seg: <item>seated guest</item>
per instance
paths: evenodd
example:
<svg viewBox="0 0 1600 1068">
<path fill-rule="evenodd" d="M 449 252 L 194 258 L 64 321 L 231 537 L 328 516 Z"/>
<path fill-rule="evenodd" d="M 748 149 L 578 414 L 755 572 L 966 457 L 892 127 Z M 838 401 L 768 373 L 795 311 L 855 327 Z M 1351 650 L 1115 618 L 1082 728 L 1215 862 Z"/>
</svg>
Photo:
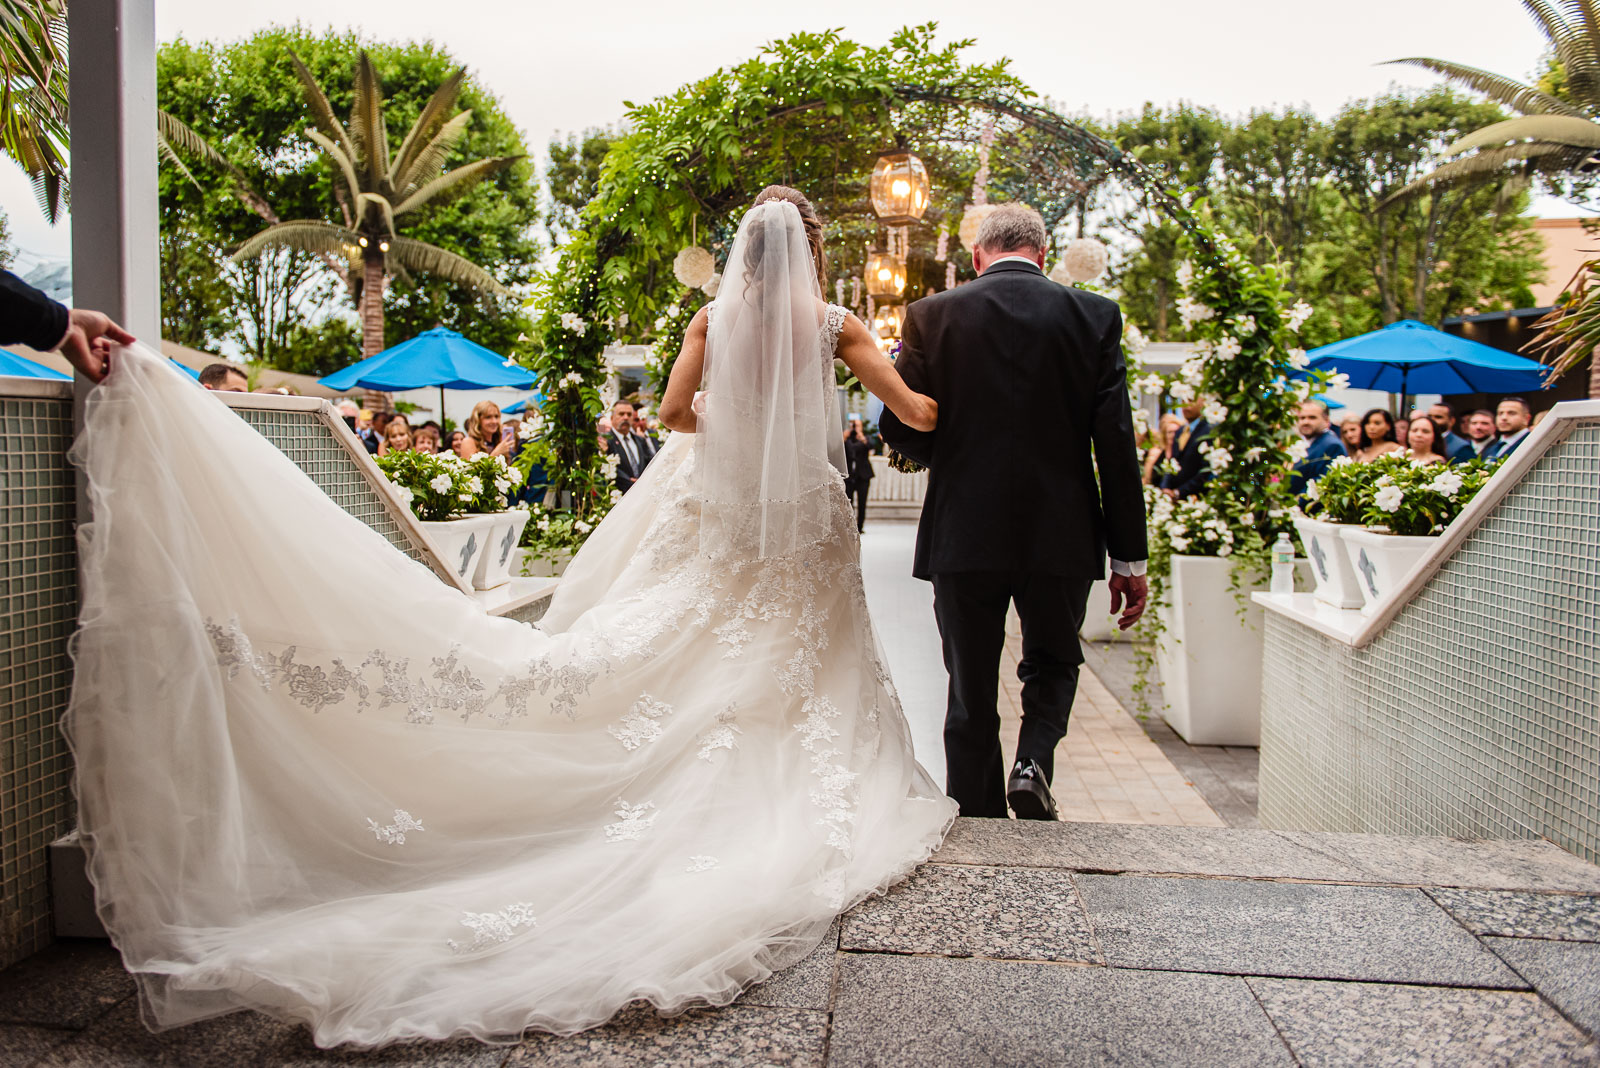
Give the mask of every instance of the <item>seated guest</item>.
<svg viewBox="0 0 1600 1068">
<path fill-rule="evenodd" d="M 1162 476 L 1160 488 L 1170 496 L 1180 500 L 1198 494 L 1211 477 L 1200 447 L 1209 434 L 1209 424 L 1203 416 L 1205 400 L 1196 398 L 1183 406 L 1181 410 L 1185 423 L 1180 429 L 1174 444 L 1174 459 L 1178 467 L 1177 472 Z"/>
<path fill-rule="evenodd" d="M 1448 463 L 1449 459 L 1444 440 L 1442 428 L 1427 414 L 1420 414 L 1411 420 L 1408 431 L 1407 450 L 1408 454 L 1414 462 L 1426 463 Z"/>
<path fill-rule="evenodd" d="M 417 428 L 413 435 L 413 447 L 418 453 L 434 454 L 438 453 L 440 448 L 440 435 L 437 427 L 429 424 L 424 424 Z"/>
<path fill-rule="evenodd" d="M 1358 445 L 1351 457 L 1358 462 L 1367 462 L 1379 456 L 1402 449 L 1396 438 L 1396 422 L 1385 409 L 1375 408 L 1366 412 L 1362 417 L 1360 425 L 1361 431 Z"/>
<path fill-rule="evenodd" d="M 353 433 L 357 431 L 360 408 L 351 400 L 342 400 L 338 404 L 336 409 L 343 420 Z"/>
<path fill-rule="evenodd" d="M 461 458 L 466 458 L 469 454 L 465 451 L 467 447 L 467 437 L 464 431 L 458 429 L 450 431 L 447 441 L 447 448 Z"/>
<path fill-rule="evenodd" d="M 1142 445 L 1144 450 L 1143 471 L 1143 482 L 1147 485 L 1156 485 L 1160 477 L 1156 470 L 1161 463 L 1172 456 L 1175 439 L 1184 421 L 1173 413 L 1165 413 L 1160 416 L 1157 429 L 1149 433 Z"/>
<path fill-rule="evenodd" d="M 222 362 L 216 362 L 206 366 L 199 374 L 199 383 L 208 390 L 227 392 L 249 392 L 248 378 L 242 370 L 230 364 Z"/>
<path fill-rule="evenodd" d="M 1296 496 L 1303 494 L 1308 483 L 1321 477 L 1328 469 L 1336 457 L 1348 455 L 1339 437 L 1331 428 L 1328 408 L 1320 400 L 1307 400 L 1300 405 L 1297 417 L 1297 430 L 1307 443 L 1307 455 L 1294 467 L 1291 477 L 1291 489 Z"/>
<path fill-rule="evenodd" d="M 1410 421 L 1407 417 L 1398 417 L 1393 420 L 1394 440 L 1398 443 L 1404 444 L 1407 439 Z"/>
<path fill-rule="evenodd" d="M 1430 406 L 1426 414 L 1444 430 L 1444 455 L 1451 457 L 1467 444 L 1467 439 L 1456 432 L 1457 419 L 1453 410 L 1449 405 L 1441 401 Z"/>
<path fill-rule="evenodd" d="M 1340 436 L 1347 453 L 1353 455 L 1360 444 L 1361 426 L 1361 417 L 1353 412 L 1348 412 L 1342 417 L 1339 427 Z"/>
<path fill-rule="evenodd" d="M 1499 435 L 1499 440 L 1484 452 L 1483 459 L 1503 459 L 1510 456 L 1528 435 L 1531 422 L 1531 410 L 1526 400 L 1520 397 L 1508 397 L 1501 400 L 1496 410 L 1495 422 Z"/>
<path fill-rule="evenodd" d="M 392 413 L 385 411 L 370 411 L 364 408 L 362 413 L 366 420 L 365 425 L 358 429 L 358 433 L 369 453 L 377 455 L 388 423 L 391 418 Z"/>
<path fill-rule="evenodd" d="M 1494 413 L 1487 409 L 1479 409 L 1467 414 L 1463 419 L 1463 428 L 1466 432 L 1466 444 L 1451 455 L 1452 462 L 1462 462 L 1482 458 L 1486 450 L 1495 443 L 1496 438 Z"/>
<path fill-rule="evenodd" d="M 461 454 L 468 457 L 482 453 L 503 457 L 507 456 L 515 443 L 512 435 L 504 432 L 501 411 L 493 401 L 482 401 L 475 405 L 465 424 L 466 451 Z"/>
<path fill-rule="evenodd" d="M 382 456 L 394 452 L 414 450 L 414 441 L 412 432 L 404 415 L 396 414 L 391 417 L 386 426 L 383 439 L 380 441 L 377 455 Z"/>
</svg>

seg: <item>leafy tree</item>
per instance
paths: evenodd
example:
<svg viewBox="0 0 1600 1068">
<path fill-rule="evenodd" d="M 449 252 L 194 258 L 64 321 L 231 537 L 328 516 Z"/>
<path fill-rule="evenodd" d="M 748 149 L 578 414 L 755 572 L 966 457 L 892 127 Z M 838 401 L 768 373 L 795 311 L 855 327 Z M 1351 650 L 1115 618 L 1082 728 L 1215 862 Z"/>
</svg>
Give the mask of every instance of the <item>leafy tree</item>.
<svg viewBox="0 0 1600 1068">
<path fill-rule="evenodd" d="M 450 55 L 431 43 L 366 44 L 354 34 L 318 35 L 298 27 L 267 29 L 245 40 L 222 45 L 177 41 L 161 47 L 156 61 L 160 104 L 218 150 L 220 163 L 184 149 L 196 182 L 170 167 L 160 174 L 163 232 L 182 226 L 197 234 L 214 261 L 190 260 L 180 274 L 163 274 L 164 290 L 203 288 L 219 276 L 230 291 L 223 329 L 212 319 L 192 328 L 211 348 L 228 341 L 268 362 L 298 359 L 285 351 L 291 334 L 260 329 L 261 283 L 271 287 L 295 284 L 300 272 L 287 262 L 264 278 L 217 263 L 264 227 L 288 219 L 317 219 L 336 211 L 344 178 L 304 137 L 312 122 L 289 52 L 297 54 L 326 94 L 334 114 L 349 114 L 354 104 L 353 72 L 364 47 L 384 77 L 384 118 L 391 127 L 406 129 L 416 122 L 433 93 L 458 70 Z M 532 275 L 541 250 L 532 228 L 539 218 L 531 165 L 522 159 L 445 203 L 432 203 L 410 214 L 407 236 L 488 265 L 507 287 L 525 283 Z M 408 271 L 392 279 L 384 305 L 384 335 L 401 339 L 437 325 L 447 325 L 498 351 L 510 352 L 524 326 L 516 300 L 486 299 L 467 286 Z M 526 156 L 521 136 L 492 96 L 468 76 L 460 84 L 458 101 L 473 114 L 455 149 L 456 158 Z M 276 293 L 265 303 L 294 305 L 285 315 L 314 327 L 327 316 L 341 317 L 338 294 L 358 295 L 362 271 L 342 255 L 311 256 L 318 281 L 286 296 Z M 164 314 L 164 332 L 175 337 L 182 327 Z"/>
<path fill-rule="evenodd" d="M 581 135 L 571 134 L 564 139 L 552 138 L 548 144 L 549 163 L 545 173 L 551 204 L 546 216 L 546 227 L 552 245 L 560 245 L 579 226 L 582 210 L 598 192 L 601 176 L 601 164 L 617 137 L 610 130 L 590 129 Z"/>
<path fill-rule="evenodd" d="M 25 170 L 32 181 L 41 206 L 51 223 L 58 220 L 66 192 L 68 144 L 67 118 L 68 114 L 66 12 L 65 0 L 0 0 L 0 71 L 4 77 L 3 95 L 0 99 L 0 148 Z"/>
</svg>

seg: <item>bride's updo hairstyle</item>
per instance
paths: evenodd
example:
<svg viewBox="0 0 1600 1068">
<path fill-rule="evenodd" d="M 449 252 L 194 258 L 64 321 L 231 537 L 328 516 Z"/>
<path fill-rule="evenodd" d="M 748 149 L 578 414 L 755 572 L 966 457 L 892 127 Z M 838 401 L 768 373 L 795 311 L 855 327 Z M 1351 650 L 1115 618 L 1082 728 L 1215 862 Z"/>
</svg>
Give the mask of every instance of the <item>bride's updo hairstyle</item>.
<svg viewBox="0 0 1600 1068">
<path fill-rule="evenodd" d="M 753 207 L 772 201 L 783 201 L 794 205 L 799 212 L 815 266 L 819 288 L 825 295 L 827 286 L 826 265 L 823 240 L 823 225 L 815 209 L 807 197 L 797 189 L 780 185 L 770 185 L 762 190 L 755 199 Z M 753 262 L 759 262 L 761 253 L 758 242 L 752 242 L 751 254 L 755 257 Z"/>
</svg>

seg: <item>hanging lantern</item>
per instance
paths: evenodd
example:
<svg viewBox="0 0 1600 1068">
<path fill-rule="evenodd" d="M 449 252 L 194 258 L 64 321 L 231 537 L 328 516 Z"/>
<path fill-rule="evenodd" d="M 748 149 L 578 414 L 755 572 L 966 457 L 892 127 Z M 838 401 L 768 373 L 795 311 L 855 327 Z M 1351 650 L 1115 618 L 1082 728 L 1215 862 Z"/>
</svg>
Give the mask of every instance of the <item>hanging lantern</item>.
<svg viewBox="0 0 1600 1068">
<path fill-rule="evenodd" d="M 898 298 L 904 291 L 906 283 L 906 266 L 901 258 L 880 250 L 872 253 L 868 256 L 865 273 L 867 291 L 869 295 L 878 298 Z"/>
<path fill-rule="evenodd" d="M 918 157 L 908 152 L 896 151 L 880 156 L 873 171 L 870 184 L 870 195 L 875 210 L 881 222 L 890 226 L 908 225 L 921 220 L 931 201 L 931 185 L 927 169 Z"/>
<path fill-rule="evenodd" d="M 873 327 L 878 336 L 883 339 L 896 339 L 900 337 L 904 320 L 904 305 L 891 304 L 878 308 L 873 319 Z"/>
</svg>

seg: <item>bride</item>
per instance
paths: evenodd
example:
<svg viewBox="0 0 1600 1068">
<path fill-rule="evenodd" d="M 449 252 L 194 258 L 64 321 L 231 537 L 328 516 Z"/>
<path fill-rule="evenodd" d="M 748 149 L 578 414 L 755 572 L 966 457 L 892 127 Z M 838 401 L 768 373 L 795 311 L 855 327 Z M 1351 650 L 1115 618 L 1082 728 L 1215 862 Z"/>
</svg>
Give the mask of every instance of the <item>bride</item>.
<svg viewBox="0 0 1600 1068">
<path fill-rule="evenodd" d="M 939 845 L 956 809 L 918 764 L 866 610 L 854 517 L 844 493 L 832 364 L 835 353 L 909 425 L 932 428 L 935 402 L 908 389 L 853 315 L 821 300 L 821 222 L 799 192 L 771 186 L 742 220 L 718 298 L 693 320 L 661 408 L 676 434 L 576 557 L 539 628 L 490 617 L 333 503 L 273 446 L 146 349 L 128 348 L 92 397 L 75 457 L 88 474 L 94 521 L 82 531 L 83 606 L 67 732 L 76 757 L 80 823 L 102 920 L 139 983 L 146 1024 L 162 1029 L 246 1007 L 308 1024 L 322 1047 L 465 1035 L 510 1042 L 530 1027 L 566 1034 L 595 1026 L 641 998 L 668 1012 L 726 1002 L 812 951 L 838 913 L 903 878 Z M 374 593 L 402 610 L 374 618 L 364 606 Z M 360 603 L 329 592 L 332 585 L 363 592 Z"/>
</svg>

